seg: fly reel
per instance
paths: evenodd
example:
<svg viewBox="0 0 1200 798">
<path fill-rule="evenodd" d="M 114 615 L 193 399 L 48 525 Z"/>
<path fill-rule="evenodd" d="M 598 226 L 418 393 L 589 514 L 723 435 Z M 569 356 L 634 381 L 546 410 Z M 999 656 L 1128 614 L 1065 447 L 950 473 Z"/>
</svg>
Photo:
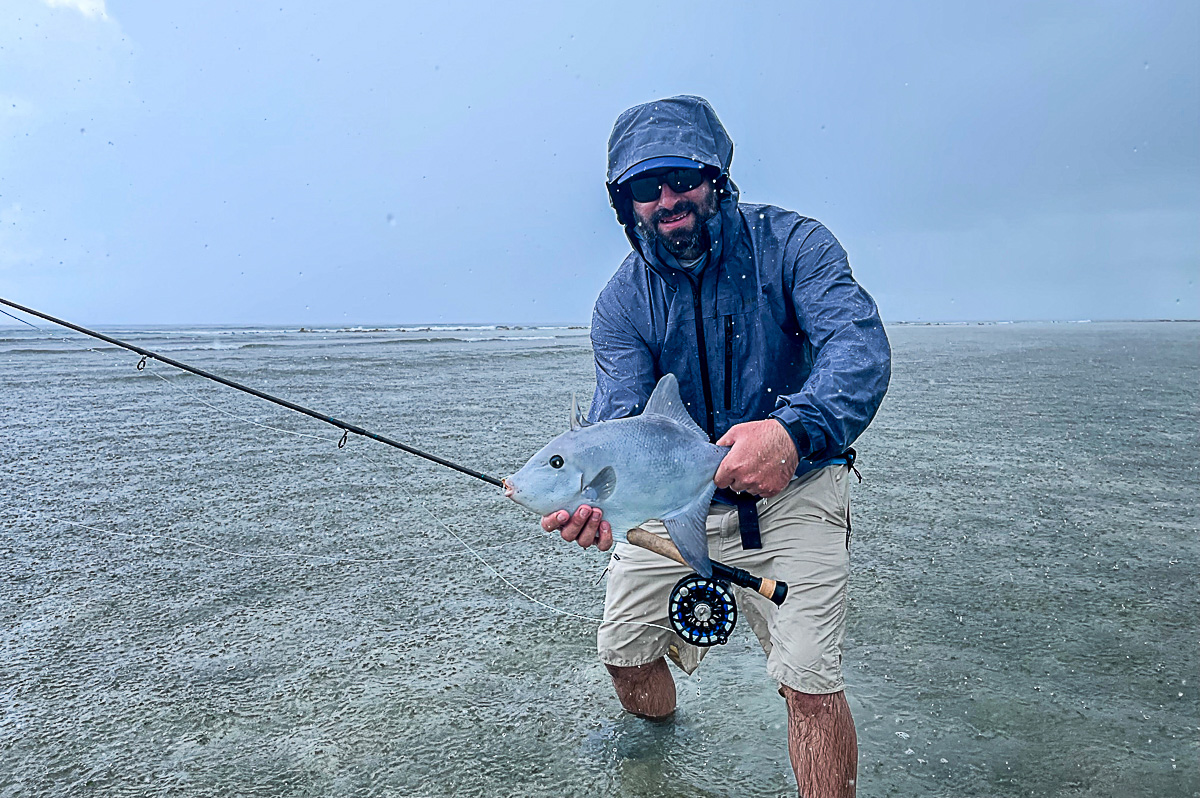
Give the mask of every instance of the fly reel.
<svg viewBox="0 0 1200 798">
<path fill-rule="evenodd" d="M 737 618 L 736 602 L 728 584 L 721 581 L 706 579 L 695 573 L 680 580 L 672 589 L 669 602 L 669 620 L 676 633 L 687 642 L 700 647 L 707 647 L 726 643 L 735 626 Z"/>
</svg>

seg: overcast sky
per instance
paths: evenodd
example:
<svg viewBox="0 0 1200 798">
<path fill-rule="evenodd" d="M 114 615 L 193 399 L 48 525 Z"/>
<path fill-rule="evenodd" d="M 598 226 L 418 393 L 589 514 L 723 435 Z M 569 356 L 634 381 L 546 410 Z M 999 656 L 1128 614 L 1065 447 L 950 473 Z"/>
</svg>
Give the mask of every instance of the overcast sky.
<svg viewBox="0 0 1200 798">
<path fill-rule="evenodd" d="M 823 221 L 846 246 L 856 274 L 890 320 L 1200 318 L 1200 2 L 683 4 L 337 3 L 300 1 L 179 3 L 90 0 L 0 0 L 0 295 L 84 323 L 262 323 L 300 325 L 483 322 L 587 322 L 596 295 L 629 248 L 603 190 L 606 144 L 613 120 L 629 105 L 677 93 L 700 93 L 711 101 L 736 142 L 732 172 L 745 200 L 777 204 Z"/>
</svg>

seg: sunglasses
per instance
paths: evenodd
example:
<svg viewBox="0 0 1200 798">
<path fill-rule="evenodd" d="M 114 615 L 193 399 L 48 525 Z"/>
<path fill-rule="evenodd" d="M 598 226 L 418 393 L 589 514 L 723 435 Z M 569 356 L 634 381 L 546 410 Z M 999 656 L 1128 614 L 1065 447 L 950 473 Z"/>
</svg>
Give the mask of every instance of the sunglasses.
<svg viewBox="0 0 1200 798">
<path fill-rule="evenodd" d="M 665 183 L 676 193 L 683 193 L 694 189 L 704 181 L 704 171 L 699 168 L 679 168 L 651 175 L 634 177 L 626 183 L 634 200 L 640 203 L 656 201 L 661 195 L 662 187 Z"/>
</svg>

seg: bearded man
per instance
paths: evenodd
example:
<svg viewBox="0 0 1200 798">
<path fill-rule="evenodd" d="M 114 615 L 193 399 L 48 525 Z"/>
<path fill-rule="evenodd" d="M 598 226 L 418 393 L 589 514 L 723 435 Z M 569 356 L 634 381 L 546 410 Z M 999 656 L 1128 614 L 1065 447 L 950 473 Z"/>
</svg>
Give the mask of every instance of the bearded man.
<svg viewBox="0 0 1200 798">
<path fill-rule="evenodd" d="M 618 118 L 609 141 L 607 191 L 633 248 L 596 301 L 591 331 L 598 380 L 589 419 L 599 421 L 637 415 L 663 373 L 674 373 L 690 414 L 718 445 L 731 447 L 714 478 L 719 490 L 707 524 L 711 558 L 789 584 L 789 596 L 779 608 L 752 591 L 735 588 L 739 605 L 767 655 L 767 671 L 787 703 L 790 758 L 801 796 L 854 796 L 857 765 L 856 733 L 844 692 L 842 666 L 850 545 L 849 481 L 854 455 L 851 445 L 875 416 L 890 379 L 890 349 L 875 303 L 852 277 L 845 251 L 827 229 L 813 219 L 770 205 L 743 204 L 729 173 L 734 144 L 709 104 L 701 97 L 678 96 L 630 108 Z M 668 719 L 676 708 L 676 692 L 667 657 L 690 675 L 705 653 L 669 631 L 668 599 L 672 586 L 690 569 L 632 545 L 618 544 L 609 566 L 604 622 L 598 633 L 598 648 L 624 709 L 650 720 Z M 572 515 L 563 510 L 543 517 L 543 526 L 584 547 L 612 548 L 611 531 L 598 509 L 584 505 Z M 665 536 L 661 522 L 643 526 Z"/>
</svg>

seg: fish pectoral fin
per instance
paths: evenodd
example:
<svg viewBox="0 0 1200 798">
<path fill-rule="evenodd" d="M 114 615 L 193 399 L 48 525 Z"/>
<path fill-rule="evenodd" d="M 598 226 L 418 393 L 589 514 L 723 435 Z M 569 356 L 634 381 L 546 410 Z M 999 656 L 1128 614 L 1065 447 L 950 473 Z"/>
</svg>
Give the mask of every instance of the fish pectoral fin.
<svg viewBox="0 0 1200 798">
<path fill-rule="evenodd" d="M 706 578 L 712 578 L 712 568 L 708 553 L 706 522 L 715 485 L 710 482 L 705 491 L 691 503 L 662 520 L 671 539 L 679 550 L 684 559 L 697 573 Z"/>
<path fill-rule="evenodd" d="M 590 481 L 583 491 L 585 496 L 591 495 L 594 502 L 604 501 L 611 496 L 617 485 L 617 476 L 615 470 L 610 466 L 606 466 Z"/>
</svg>

